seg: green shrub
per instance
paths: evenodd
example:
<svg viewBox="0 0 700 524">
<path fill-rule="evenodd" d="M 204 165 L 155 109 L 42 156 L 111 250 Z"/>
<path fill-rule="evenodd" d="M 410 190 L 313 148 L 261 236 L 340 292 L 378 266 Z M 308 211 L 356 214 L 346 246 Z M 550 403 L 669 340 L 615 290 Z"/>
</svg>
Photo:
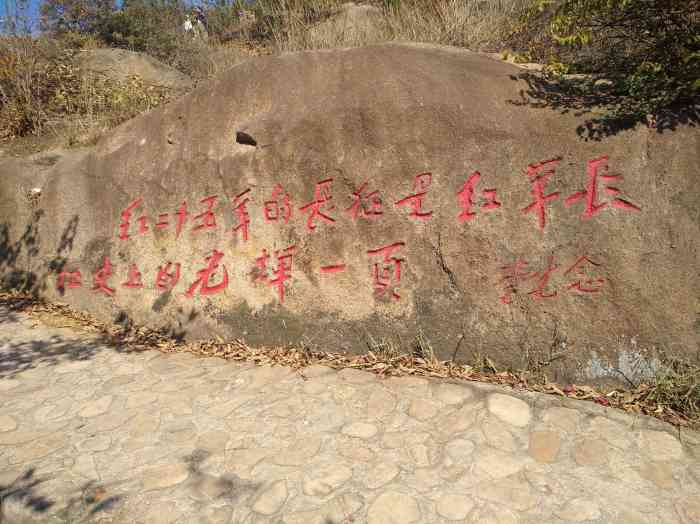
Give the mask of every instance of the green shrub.
<svg viewBox="0 0 700 524">
<path fill-rule="evenodd" d="M 649 122 L 662 129 L 680 121 L 698 120 L 697 108 L 700 92 L 700 0 L 538 0 L 516 32 L 522 48 L 549 64 L 548 71 L 553 78 L 561 80 L 560 86 L 568 92 L 560 97 L 549 97 L 541 90 L 542 102 L 569 108 L 603 110 L 595 123 L 604 133 L 618 127 L 627 127 L 641 121 Z M 547 23 L 546 37 L 529 35 L 532 25 Z M 583 74 L 578 78 L 564 77 L 572 74 Z"/>
</svg>

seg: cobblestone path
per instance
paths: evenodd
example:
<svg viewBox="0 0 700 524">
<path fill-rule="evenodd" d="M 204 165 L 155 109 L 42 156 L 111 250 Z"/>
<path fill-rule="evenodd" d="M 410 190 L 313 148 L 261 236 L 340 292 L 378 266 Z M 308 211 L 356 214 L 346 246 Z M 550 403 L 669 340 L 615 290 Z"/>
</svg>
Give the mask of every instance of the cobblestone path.
<svg viewBox="0 0 700 524">
<path fill-rule="evenodd" d="M 125 353 L 94 343 L 70 329 L 37 325 L 29 318 L 0 310 L 0 497 L 6 522 L 273 523 L 297 524 L 509 523 L 700 523 L 700 435 L 645 417 L 636 417 L 592 404 L 473 383 L 450 383 L 409 377 L 381 380 L 367 372 L 311 367 L 300 373 L 282 367 L 266 368 L 185 354 Z"/>
</svg>

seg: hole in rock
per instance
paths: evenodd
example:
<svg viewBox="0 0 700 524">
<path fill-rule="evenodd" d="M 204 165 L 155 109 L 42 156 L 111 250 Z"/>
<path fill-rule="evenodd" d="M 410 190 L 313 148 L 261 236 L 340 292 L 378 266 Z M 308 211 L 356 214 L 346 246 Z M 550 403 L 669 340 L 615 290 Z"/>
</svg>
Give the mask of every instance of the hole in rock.
<svg viewBox="0 0 700 524">
<path fill-rule="evenodd" d="M 240 144 L 252 146 L 257 146 L 257 142 L 252 136 L 247 133 L 240 131 L 236 131 L 236 142 Z"/>
</svg>

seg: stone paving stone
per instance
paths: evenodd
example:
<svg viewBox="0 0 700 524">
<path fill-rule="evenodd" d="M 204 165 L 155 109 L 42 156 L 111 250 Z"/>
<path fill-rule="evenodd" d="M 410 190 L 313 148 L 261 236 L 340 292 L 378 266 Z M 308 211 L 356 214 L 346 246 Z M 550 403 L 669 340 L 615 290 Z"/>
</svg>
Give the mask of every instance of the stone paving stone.
<svg viewBox="0 0 700 524">
<path fill-rule="evenodd" d="M 643 430 L 640 435 L 639 443 L 642 453 L 655 460 L 679 460 L 683 458 L 683 449 L 681 444 L 678 439 L 669 433 L 658 431 Z"/>
<path fill-rule="evenodd" d="M 381 419 L 388 416 L 390 414 L 395 410 L 397 403 L 396 397 L 384 387 L 380 386 L 376 386 L 372 388 L 367 401 L 367 417 L 370 419 Z"/>
<path fill-rule="evenodd" d="M 270 486 L 264 489 L 257 497 L 252 507 L 253 511 L 265 515 L 273 515 L 279 511 L 287 500 L 288 496 L 287 481 L 281 480 L 274 483 Z"/>
<path fill-rule="evenodd" d="M 144 472 L 143 481 L 143 487 L 145 491 L 167 488 L 178 484 L 185 481 L 189 475 L 189 471 L 186 464 L 167 464 L 148 469 Z"/>
<path fill-rule="evenodd" d="M 283 516 L 283 522 L 286 524 L 318 524 L 345 523 L 358 522 L 354 517 L 364 506 L 363 500 L 358 495 L 347 493 L 333 498 L 316 509 L 291 513 Z"/>
<path fill-rule="evenodd" d="M 460 521 L 466 518 L 473 508 L 475 504 L 472 498 L 463 495 L 446 493 L 441 495 L 437 502 L 437 511 L 440 516 L 452 521 Z"/>
<path fill-rule="evenodd" d="M 581 418 L 582 418 L 581 413 L 573 409 L 562 407 L 550 407 L 552 408 L 545 409 L 542 414 L 542 419 L 544 423 L 553 426 L 571 434 L 574 434 L 578 429 Z"/>
<path fill-rule="evenodd" d="M 367 515 L 367 520 L 368 524 L 409 524 L 420 521 L 421 517 L 421 512 L 418 504 L 414 498 L 406 494 L 393 491 L 388 491 L 383 493 L 375 499 L 369 508 Z"/>
<path fill-rule="evenodd" d="M 455 384 L 434 383 L 433 386 L 433 398 L 438 401 L 450 405 L 460 404 L 473 396 L 473 392 L 468 386 Z"/>
<path fill-rule="evenodd" d="M 27 512 L 25 522 L 58 517 L 75 500 L 85 512 L 86 489 L 104 489 L 104 497 L 121 497 L 95 517 L 105 522 L 172 523 L 300 524 L 401 523 L 562 524 L 566 522 L 699 524 L 700 513 L 700 434 L 683 429 L 681 442 L 668 425 L 652 419 L 538 394 L 522 395 L 490 385 L 449 383 L 417 377 L 381 378 L 365 372 L 316 366 L 302 371 L 195 357 L 187 354 L 166 355 L 153 352 L 126 355 L 104 347 L 95 359 L 60 362 L 0 380 L 0 485 L 19 483 L 29 471 L 37 480 L 32 494 L 52 502 L 44 516 L 14 502 L 2 506 Z M 50 328 L 27 329 L 16 323 L 8 333 L 9 341 L 42 339 L 50 345 Z M 69 516 L 78 522 L 86 513 Z"/>
<path fill-rule="evenodd" d="M 585 439 L 575 444 L 574 457 L 577 464 L 581 466 L 599 466 L 608 462 L 608 448 L 606 443 L 598 439 Z"/>
<path fill-rule="evenodd" d="M 522 427 L 527 426 L 530 421 L 530 408 L 527 403 L 517 398 L 503 394 L 497 393 L 489 395 L 488 402 L 488 407 L 489 411 L 505 422 L 515 426 Z"/>
<path fill-rule="evenodd" d="M 561 440 L 558 433 L 551 431 L 535 431 L 530 434 L 529 452 L 532 457 L 539 462 L 550 463 L 555 461 L 559 452 L 561 444 Z"/>
<path fill-rule="evenodd" d="M 337 378 L 348 382 L 354 384 L 365 384 L 378 381 L 376 375 L 369 373 L 365 371 L 351 368 L 341 369 L 337 374 Z"/>
<path fill-rule="evenodd" d="M 601 514 L 598 504 L 594 501 L 580 498 L 576 498 L 571 500 L 565 504 L 563 508 L 554 512 L 558 517 L 569 522 L 582 522 L 595 520 L 599 518 Z"/>
<path fill-rule="evenodd" d="M 303 485 L 303 491 L 306 495 L 323 497 L 328 495 L 340 487 L 352 477 L 353 473 L 351 468 L 334 461 L 333 463 L 322 465 L 313 469 L 304 480 Z"/>
<path fill-rule="evenodd" d="M 373 424 L 366 423 L 360 422 L 355 422 L 346 426 L 342 429 L 342 433 L 349 436 L 364 439 L 369 439 L 375 436 L 378 432 L 378 428 Z"/>
<path fill-rule="evenodd" d="M 426 421 L 435 417 L 443 406 L 442 403 L 430 400 L 418 398 L 413 400 L 410 405 L 408 411 L 409 416 L 410 416 L 421 421 Z"/>
<path fill-rule="evenodd" d="M 16 419 L 9 415 L 0 415 L 0 432 L 4 432 L 13 431 L 17 428 L 18 425 Z"/>
<path fill-rule="evenodd" d="M 361 477 L 362 483 L 368 488 L 373 490 L 384 486 L 392 481 L 396 478 L 400 471 L 397 465 L 392 463 L 385 463 L 381 462 L 371 466 Z"/>
<path fill-rule="evenodd" d="M 79 414 L 83 417 L 87 418 L 91 418 L 106 413 L 109 409 L 112 403 L 113 399 L 113 395 L 106 395 L 94 401 L 88 402 L 81 410 Z"/>
</svg>

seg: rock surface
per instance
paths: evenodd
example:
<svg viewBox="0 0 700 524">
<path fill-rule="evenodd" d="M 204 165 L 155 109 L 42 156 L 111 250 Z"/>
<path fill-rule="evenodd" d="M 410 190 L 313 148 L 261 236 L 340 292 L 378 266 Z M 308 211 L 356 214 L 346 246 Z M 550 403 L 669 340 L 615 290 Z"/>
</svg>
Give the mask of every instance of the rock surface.
<svg viewBox="0 0 700 524">
<path fill-rule="evenodd" d="M 305 374 L 177 353 L 116 351 L 70 329 L 50 327 L 0 307 L 0 422 L 0 489 L 4 522 L 112 522 L 117 523 L 190 522 L 319 524 L 338 523 L 524 523 L 695 523 L 700 512 L 700 435 L 647 417 L 629 415 L 592 404 L 470 382 L 448 384 L 432 381 L 423 389 L 416 380 L 390 380 L 316 367 Z M 504 397 L 531 407 L 524 426 L 513 426 L 488 410 L 494 398 L 504 406 Z M 441 407 L 435 419 L 421 420 L 408 414 L 414 399 L 437 403 L 448 389 L 451 402 Z M 380 389 L 400 400 L 388 404 L 384 417 L 366 423 L 371 400 Z M 500 428 L 514 434 L 511 451 L 494 449 L 488 437 Z M 455 421 L 468 409 L 478 414 L 468 428 L 442 421 Z M 572 420 L 577 415 L 578 433 L 570 433 L 557 424 L 557 416 Z M 330 427 L 309 421 L 330 419 L 337 413 L 348 423 Z M 156 393 L 154 402 L 128 402 L 146 390 Z M 353 394 L 335 398 L 332 394 L 348 386 L 347 375 L 353 376 Z M 46 407 L 67 404 L 68 409 L 54 409 L 55 418 L 45 418 Z M 603 436 L 622 445 L 616 449 L 602 440 Z M 325 389 L 308 389 L 308 384 L 323 384 Z M 212 412 L 216 405 L 229 405 L 226 410 Z M 103 413 L 84 419 L 85 411 Z M 120 376 L 132 377 L 132 381 L 113 380 Z"/>
<path fill-rule="evenodd" d="M 688 127 L 660 134 L 648 129 L 626 130 L 600 141 L 584 141 L 576 134 L 577 117 L 518 103 L 526 86 L 515 67 L 464 51 L 416 45 L 384 45 L 365 48 L 290 54 L 247 61 L 177 101 L 122 125 L 93 149 L 62 158 L 42 172 L 41 198 L 29 202 L 25 193 L 35 182 L 25 163 L 8 160 L 0 163 L 0 278 L 105 318 L 162 328 L 178 336 L 239 338 L 252 345 L 300 344 L 332 351 L 429 348 L 439 357 L 471 362 L 475 355 L 487 356 L 499 367 L 523 368 L 534 362 L 551 362 L 546 370 L 551 380 L 581 382 L 651 374 L 656 363 L 654 348 L 664 348 L 667 354 L 691 357 L 700 339 L 696 299 L 699 294 L 700 189 L 695 176 L 700 158 L 700 131 Z"/>
<path fill-rule="evenodd" d="M 78 55 L 77 62 L 83 72 L 103 75 L 109 79 L 116 81 L 125 81 L 134 76 L 138 76 L 145 84 L 167 88 L 176 91 L 185 91 L 192 87 L 192 81 L 188 76 L 148 55 L 123 49 L 109 48 L 84 50 Z"/>
</svg>

